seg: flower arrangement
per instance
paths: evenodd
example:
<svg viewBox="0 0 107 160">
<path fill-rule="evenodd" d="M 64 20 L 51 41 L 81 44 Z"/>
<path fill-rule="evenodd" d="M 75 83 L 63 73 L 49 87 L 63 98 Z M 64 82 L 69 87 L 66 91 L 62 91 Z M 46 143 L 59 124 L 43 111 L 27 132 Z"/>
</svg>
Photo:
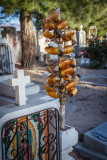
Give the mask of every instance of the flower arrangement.
<svg viewBox="0 0 107 160">
<path fill-rule="evenodd" d="M 101 42 L 101 40 L 97 38 L 95 39 L 90 40 L 88 45 L 84 51 L 83 49 L 83 57 L 91 59 L 90 60 L 91 64 L 91 68 L 101 68 L 107 60 L 107 40 L 102 40 Z"/>
</svg>

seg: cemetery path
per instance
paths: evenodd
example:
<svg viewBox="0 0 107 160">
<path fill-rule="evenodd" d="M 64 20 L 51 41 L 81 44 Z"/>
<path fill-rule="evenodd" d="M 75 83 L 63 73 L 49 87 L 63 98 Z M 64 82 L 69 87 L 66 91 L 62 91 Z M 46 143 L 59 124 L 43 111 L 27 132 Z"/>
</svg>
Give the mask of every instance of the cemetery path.
<svg viewBox="0 0 107 160">
<path fill-rule="evenodd" d="M 66 124 L 70 125 L 76 128 L 76 129 L 79 133 L 81 135 L 91 129 L 94 128 L 102 123 L 106 122 L 107 120 L 107 69 L 93 69 L 81 68 L 77 71 L 77 75 L 78 74 L 81 76 L 80 81 L 77 86 L 78 90 L 78 94 L 74 97 L 73 98 L 69 97 L 67 97 L 66 108 Z M 42 73 L 45 72 L 46 72 L 46 65 L 38 63 L 35 69 L 33 70 L 27 70 L 26 73 L 31 75 L 31 80 L 36 82 L 40 84 L 42 89 L 43 89 L 43 82 Z M 87 160 L 85 159 L 81 159 L 81 158 L 77 156 L 76 160 Z M 75 154 L 74 152 L 74 156 L 75 158 Z M 80 83 L 83 82 L 85 83 Z"/>
</svg>

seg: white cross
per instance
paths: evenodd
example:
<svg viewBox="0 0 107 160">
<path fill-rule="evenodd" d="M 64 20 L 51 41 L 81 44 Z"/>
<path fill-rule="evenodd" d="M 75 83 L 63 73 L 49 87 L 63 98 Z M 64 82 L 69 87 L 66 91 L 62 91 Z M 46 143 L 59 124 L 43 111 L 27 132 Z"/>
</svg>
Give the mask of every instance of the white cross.
<svg viewBox="0 0 107 160">
<path fill-rule="evenodd" d="M 1 30 L 2 31 L 4 31 L 4 28 L 0 28 L 0 38 L 2 38 Z"/>
<path fill-rule="evenodd" d="M 83 27 L 83 25 L 80 25 L 80 31 L 82 31 Z"/>
<path fill-rule="evenodd" d="M 9 85 L 15 87 L 15 98 L 16 104 L 20 106 L 25 105 L 26 105 L 26 98 L 25 87 L 27 83 L 30 83 L 30 76 L 24 76 L 24 70 L 15 70 L 14 73 L 14 77 L 16 78 L 12 79 L 9 79 L 8 81 Z"/>
</svg>

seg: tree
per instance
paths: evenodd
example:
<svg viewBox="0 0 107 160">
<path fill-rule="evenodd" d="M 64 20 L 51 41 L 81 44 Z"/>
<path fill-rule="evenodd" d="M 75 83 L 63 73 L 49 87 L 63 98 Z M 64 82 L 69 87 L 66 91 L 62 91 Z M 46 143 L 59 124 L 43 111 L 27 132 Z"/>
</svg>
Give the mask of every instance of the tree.
<svg viewBox="0 0 107 160">
<path fill-rule="evenodd" d="M 19 11 L 20 15 L 21 33 L 21 37 L 22 55 L 22 62 L 21 60 L 22 67 L 27 68 L 31 68 L 35 63 L 35 49 L 36 51 L 35 44 L 35 38 L 34 25 L 32 21 L 32 17 L 35 12 L 32 11 L 36 11 L 36 15 L 38 13 L 40 14 L 44 12 L 45 17 L 47 12 L 48 12 L 51 1 L 47 1 L 44 3 L 39 0 L 32 0 L 34 1 L 26 0 L 10 0 L 12 1 L 1 0 L 0 2 L 0 6 L 2 6 L 4 10 L 7 14 L 11 14 L 16 12 L 14 11 Z M 54 7 L 54 5 L 50 5 L 53 7 Z"/>
<path fill-rule="evenodd" d="M 96 25 L 98 29 L 99 35 L 105 35 L 107 31 L 106 32 L 107 16 L 107 0 L 92 0 L 94 1 L 86 0 L 76 0 L 31 0 L 33 1 L 27 0 L 13 0 L 9 1 L 5 0 L 0 0 L 0 6 L 2 6 L 3 7 L 5 12 L 9 14 L 13 13 L 17 12 L 16 11 L 20 13 L 21 34 L 22 54 L 22 66 L 25 68 L 30 68 L 34 65 L 35 61 L 35 49 L 36 51 L 35 45 L 34 26 L 32 21 L 32 17 L 35 16 L 39 21 L 38 23 L 40 27 L 41 22 L 41 18 L 43 18 L 47 16 L 50 10 L 54 8 L 60 8 L 61 12 L 61 16 L 63 19 L 67 19 L 69 22 L 70 26 L 72 29 L 79 28 L 79 27 L 82 23 L 84 27 L 88 32 L 89 27 L 92 25 Z M 39 14 L 39 19 L 38 17 Z"/>
<path fill-rule="evenodd" d="M 98 30 L 99 36 L 101 36 L 105 35 L 107 31 L 106 27 L 107 21 L 107 0 L 91 0 L 93 1 L 87 0 L 81 0 L 81 3 L 80 0 L 58 0 L 57 3 L 57 7 L 60 7 L 61 12 L 61 16 L 63 19 L 67 19 L 69 22 L 69 24 L 72 29 L 79 28 L 79 27 L 82 23 L 84 27 L 87 32 L 88 32 L 90 26 L 92 25 L 96 26 Z M 55 0 L 54 1 L 55 3 Z"/>
</svg>

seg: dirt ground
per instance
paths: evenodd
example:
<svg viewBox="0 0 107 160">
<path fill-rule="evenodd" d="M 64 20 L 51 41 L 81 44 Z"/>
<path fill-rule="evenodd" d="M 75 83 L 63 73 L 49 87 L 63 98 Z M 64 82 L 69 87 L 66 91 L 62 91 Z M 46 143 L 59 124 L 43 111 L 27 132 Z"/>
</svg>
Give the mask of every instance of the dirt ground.
<svg viewBox="0 0 107 160">
<path fill-rule="evenodd" d="M 80 136 L 80 141 L 84 140 L 83 139 L 83 134 L 89 130 L 107 121 L 107 86 L 104 85 L 107 85 L 107 69 L 90 69 L 82 67 L 77 71 L 77 75 L 78 74 L 81 76 L 80 81 L 77 86 L 78 90 L 78 94 L 74 97 L 73 98 L 69 97 L 67 97 L 67 102 L 68 100 L 71 104 L 71 107 L 66 107 L 66 124 L 70 125 L 76 128 Z M 46 65 L 42 63 L 37 63 L 37 64 L 34 70 L 27 70 L 26 73 L 31 75 L 32 82 L 33 81 L 40 83 L 43 88 L 43 82 L 42 73 L 45 72 L 46 72 Z M 72 155 L 73 156 L 74 156 L 76 160 L 89 160 L 86 158 L 82 158 L 73 152 Z M 83 81 L 85 82 L 89 82 L 89 83 L 82 83 Z M 73 107 L 72 109 L 72 105 L 75 105 L 74 109 Z M 89 84 L 90 82 L 94 84 Z M 101 85 L 96 85 L 99 84 Z"/>
</svg>

